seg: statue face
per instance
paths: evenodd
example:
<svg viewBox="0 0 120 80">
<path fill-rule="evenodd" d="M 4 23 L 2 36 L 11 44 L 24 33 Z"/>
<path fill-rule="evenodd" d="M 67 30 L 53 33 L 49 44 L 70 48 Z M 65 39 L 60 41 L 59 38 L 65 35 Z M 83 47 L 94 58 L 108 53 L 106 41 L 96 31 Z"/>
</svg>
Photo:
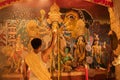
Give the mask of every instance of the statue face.
<svg viewBox="0 0 120 80">
<path fill-rule="evenodd" d="M 83 40 L 83 38 L 81 37 L 79 37 L 79 41 Z"/>
<path fill-rule="evenodd" d="M 83 41 L 83 37 L 81 35 L 78 39 L 78 41 Z"/>
</svg>

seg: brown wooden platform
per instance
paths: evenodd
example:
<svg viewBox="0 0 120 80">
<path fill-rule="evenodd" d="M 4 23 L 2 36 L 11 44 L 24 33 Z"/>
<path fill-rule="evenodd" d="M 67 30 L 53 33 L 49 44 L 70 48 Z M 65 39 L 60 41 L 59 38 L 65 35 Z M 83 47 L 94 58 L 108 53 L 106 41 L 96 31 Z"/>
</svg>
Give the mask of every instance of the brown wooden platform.
<svg viewBox="0 0 120 80">
<path fill-rule="evenodd" d="M 64 73 L 66 72 L 62 73 L 61 72 L 61 76 L 60 79 L 63 80 L 85 80 L 85 72 L 83 71 L 79 71 L 81 72 L 74 72 L 66 73 L 68 72 Z M 88 73 L 89 77 L 89 80 L 107 80 L 107 71 L 105 70 L 93 69 L 89 69 L 89 75 Z M 57 80 L 58 79 L 57 74 L 58 73 L 54 74 L 54 76 L 53 80 Z"/>
<path fill-rule="evenodd" d="M 78 71 L 74 72 L 65 72 L 61 73 L 61 78 L 60 76 L 61 79 L 59 80 L 85 80 L 85 72 L 83 71 Z M 89 80 L 115 80 L 113 79 L 107 79 L 106 70 L 100 70 L 90 69 L 89 72 Z M 12 73 L 14 74 L 2 74 L 0 80 L 23 80 L 23 78 L 22 74 Z M 53 80 L 58 80 L 57 75 L 57 73 L 54 73 L 54 75 Z"/>
<path fill-rule="evenodd" d="M 22 74 L 14 73 L 10 73 L 12 74 L 2 74 L 0 80 L 24 80 Z"/>
</svg>

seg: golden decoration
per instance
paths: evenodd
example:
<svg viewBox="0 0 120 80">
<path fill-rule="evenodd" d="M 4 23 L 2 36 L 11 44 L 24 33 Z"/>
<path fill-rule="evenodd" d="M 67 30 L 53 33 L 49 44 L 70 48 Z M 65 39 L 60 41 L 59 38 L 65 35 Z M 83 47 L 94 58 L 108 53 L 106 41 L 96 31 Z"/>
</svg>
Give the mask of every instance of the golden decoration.
<svg viewBox="0 0 120 80">
<path fill-rule="evenodd" d="M 50 8 L 50 12 L 48 14 L 49 16 L 47 22 L 51 24 L 51 23 L 56 21 L 57 22 L 61 23 L 62 21 L 61 15 L 63 14 L 60 13 L 60 9 L 56 3 L 54 3 Z"/>
</svg>

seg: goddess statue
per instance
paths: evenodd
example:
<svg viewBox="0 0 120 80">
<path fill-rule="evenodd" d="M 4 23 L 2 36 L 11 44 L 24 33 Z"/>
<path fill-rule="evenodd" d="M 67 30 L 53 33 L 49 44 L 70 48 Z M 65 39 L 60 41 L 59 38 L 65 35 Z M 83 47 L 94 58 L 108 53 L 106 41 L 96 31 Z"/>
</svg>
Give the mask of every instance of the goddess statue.
<svg viewBox="0 0 120 80">
<path fill-rule="evenodd" d="M 61 15 L 63 14 L 60 13 L 60 9 L 58 5 L 55 3 L 50 7 L 50 12 L 47 14 L 49 15 L 47 20 L 49 24 L 53 25 L 51 26 L 51 30 L 54 32 L 57 32 L 58 34 L 59 39 L 60 43 L 60 48 L 63 52 L 65 45 L 66 47 L 66 40 L 64 39 L 63 32 L 63 28 L 58 24 L 61 24 L 63 20 L 62 21 Z"/>
<path fill-rule="evenodd" d="M 56 44 L 53 52 L 54 52 L 52 56 L 51 54 L 51 58 L 55 60 L 50 61 L 54 63 L 53 64 L 52 66 L 56 69 L 56 66 L 54 65 L 58 65 L 58 67 L 60 67 L 61 61 L 60 57 L 58 57 L 62 55 L 63 57 L 64 53 L 64 49 L 66 46 L 66 41 L 63 34 L 63 29 L 61 25 L 60 25 L 62 22 L 63 21 L 61 17 L 62 14 L 60 13 L 60 9 L 56 3 L 54 3 L 50 8 L 50 12 L 48 14 L 48 19 L 47 20 L 48 24 L 51 24 L 51 31 L 53 32 L 57 32 L 57 44 Z M 58 61 L 56 59 L 57 57 Z M 60 71 L 59 69 L 58 71 Z"/>
<path fill-rule="evenodd" d="M 75 45 L 74 58 L 75 58 L 77 62 L 80 62 L 78 63 L 83 65 L 83 62 L 85 58 L 86 52 L 86 45 L 85 40 L 83 36 L 79 36 L 76 46 Z"/>
<path fill-rule="evenodd" d="M 52 25 L 52 32 L 57 32 L 57 38 L 58 36 L 57 40 L 57 44 L 55 45 L 54 52 L 53 56 L 51 56 L 55 59 L 57 59 L 56 58 L 58 55 L 58 50 L 59 52 L 61 56 L 65 56 L 64 50 L 66 46 L 66 41 L 64 37 L 63 32 L 60 27 L 58 22 L 53 22 Z M 55 62 L 54 61 L 56 61 L 56 60 L 54 60 L 53 59 L 54 64 L 55 67 Z M 58 49 L 58 48 L 59 48 L 60 49 Z"/>
</svg>

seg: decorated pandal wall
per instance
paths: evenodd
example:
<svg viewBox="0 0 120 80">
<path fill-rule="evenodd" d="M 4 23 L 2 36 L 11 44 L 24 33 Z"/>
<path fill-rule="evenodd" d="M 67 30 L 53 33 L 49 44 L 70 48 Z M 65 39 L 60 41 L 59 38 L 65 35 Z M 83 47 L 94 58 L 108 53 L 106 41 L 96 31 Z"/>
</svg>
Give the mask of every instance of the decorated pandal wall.
<svg viewBox="0 0 120 80">
<path fill-rule="evenodd" d="M 52 38 L 52 33 L 53 31 L 57 32 L 57 43 L 54 49 L 53 48 L 53 53 L 51 53 L 50 60 L 51 65 L 50 69 L 51 73 L 54 72 L 60 71 L 61 72 L 67 72 L 82 71 L 85 67 L 86 64 L 90 69 L 95 69 L 108 70 L 108 69 L 112 63 L 113 59 L 113 53 L 117 54 L 118 56 L 120 48 L 118 44 L 119 42 L 119 29 L 115 27 L 117 27 L 119 23 L 115 22 L 114 13 L 111 7 L 108 9 L 110 14 L 110 20 L 111 24 L 105 24 L 101 25 L 99 22 L 95 21 L 92 20 L 92 15 L 90 21 L 85 21 L 85 15 L 81 12 L 83 11 L 78 11 L 75 9 L 71 9 L 66 12 L 64 16 L 63 17 L 59 7 L 55 2 L 50 8 L 50 10 L 47 14 L 42 8 L 40 11 L 40 17 L 36 19 L 32 20 L 21 20 L 19 19 L 15 20 L 11 20 L 9 19 L 4 22 L 0 25 L 0 35 L 1 39 L 0 44 L 0 48 L 1 58 L 2 62 L 0 62 L 0 72 L 7 73 L 15 73 L 13 72 L 22 73 L 23 71 L 24 57 L 28 54 L 30 50 L 32 50 L 30 43 L 30 42 L 33 38 L 38 37 L 42 39 L 43 40 L 42 49 L 44 50 L 50 45 Z M 102 25 L 103 26 L 107 27 L 105 28 L 101 28 Z M 117 64 L 113 62 L 114 65 L 118 65 Z M 96 29 L 92 27 L 98 28 Z M 48 17 L 45 16 L 48 15 Z"/>
</svg>

